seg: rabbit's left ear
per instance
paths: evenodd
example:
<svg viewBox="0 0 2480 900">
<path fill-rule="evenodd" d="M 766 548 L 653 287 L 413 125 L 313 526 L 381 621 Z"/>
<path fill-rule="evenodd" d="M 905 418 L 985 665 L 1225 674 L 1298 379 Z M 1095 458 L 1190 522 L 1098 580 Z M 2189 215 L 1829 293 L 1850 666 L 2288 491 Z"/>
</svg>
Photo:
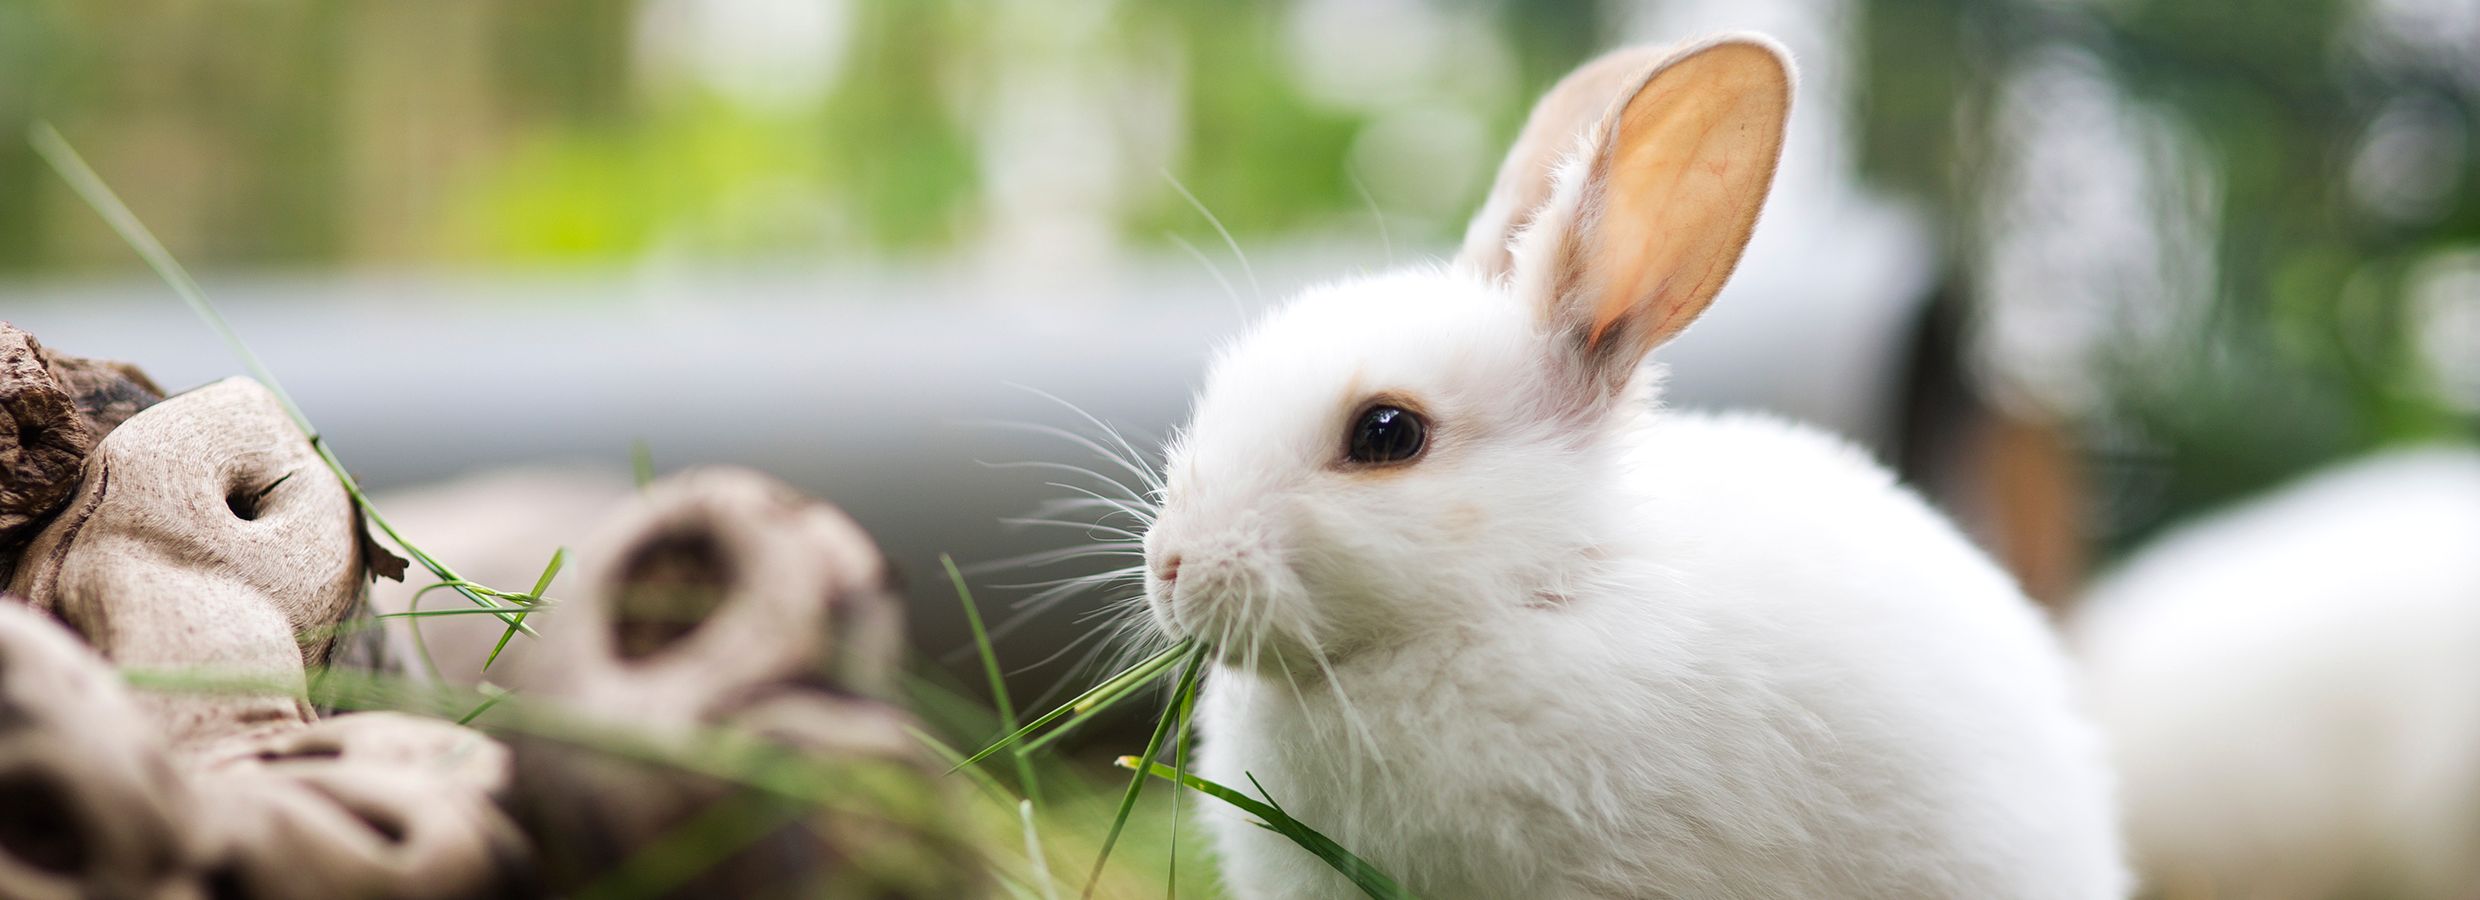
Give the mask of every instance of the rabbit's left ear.
<svg viewBox="0 0 2480 900">
<path fill-rule="evenodd" d="M 1781 48 L 1761 37 L 1733 36 L 1693 45 L 1666 58 L 1626 85 L 1587 139 L 1583 154 L 1558 169 L 1547 198 L 1514 242 L 1512 274 L 1516 291 L 1540 308 L 1550 332 L 1605 389 L 1622 389 L 1644 356 L 1699 316 L 1717 295 L 1743 253 L 1777 169 L 1791 100 L 1791 68 Z"/>
</svg>

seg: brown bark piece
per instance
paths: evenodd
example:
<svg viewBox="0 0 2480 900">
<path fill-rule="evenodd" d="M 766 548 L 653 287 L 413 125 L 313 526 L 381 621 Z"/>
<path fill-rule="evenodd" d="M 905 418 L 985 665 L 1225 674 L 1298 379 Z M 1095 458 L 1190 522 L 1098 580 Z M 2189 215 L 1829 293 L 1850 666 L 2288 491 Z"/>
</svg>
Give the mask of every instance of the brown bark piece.
<svg viewBox="0 0 2480 900">
<path fill-rule="evenodd" d="M 83 462 L 97 440 L 94 430 L 78 409 L 72 396 L 51 371 L 52 357 L 33 335 L 0 322 L 0 547 L 15 545 L 61 507 L 78 488 Z"/>
<path fill-rule="evenodd" d="M 807 762 L 851 789 L 830 807 L 801 807 L 715 778 L 596 749 L 587 742 L 513 738 L 517 772 L 509 804 L 536 843 L 546 886 L 555 892 L 575 890 L 693 821 L 730 811 L 741 822 L 773 823 L 734 855 L 676 890 L 679 896 L 741 896 L 789 888 L 856 896 L 941 898 L 978 896 L 982 879 L 948 823 L 939 769 L 906 734 L 907 716 L 875 697 L 894 671 L 901 622 L 882 556 L 864 532 L 841 513 L 754 472 L 697 470 L 655 484 L 577 553 L 578 578 L 542 622 L 541 658 L 559 662 L 537 670 L 527 693 L 559 704 L 582 721 L 678 752 L 698 735 L 725 729 Z"/>
<path fill-rule="evenodd" d="M 51 357 L 51 371 L 99 440 L 139 411 L 164 400 L 165 392 L 132 363 L 70 356 L 54 353 Z"/>
</svg>

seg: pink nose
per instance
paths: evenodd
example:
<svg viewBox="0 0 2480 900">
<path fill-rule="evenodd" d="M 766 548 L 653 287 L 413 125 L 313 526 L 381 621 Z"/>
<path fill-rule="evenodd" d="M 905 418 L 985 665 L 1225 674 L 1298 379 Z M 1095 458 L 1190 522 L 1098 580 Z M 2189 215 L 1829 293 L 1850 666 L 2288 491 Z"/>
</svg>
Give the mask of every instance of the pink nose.
<svg viewBox="0 0 2480 900">
<path fill-rule="evenodd" d="M 1181 566 L 1181 557 L 1175 553 L 1165 556 L 1156 568 L 1156 574 L 1162 581 L 1169 583 L 1177 580 Z"/>
</svg>

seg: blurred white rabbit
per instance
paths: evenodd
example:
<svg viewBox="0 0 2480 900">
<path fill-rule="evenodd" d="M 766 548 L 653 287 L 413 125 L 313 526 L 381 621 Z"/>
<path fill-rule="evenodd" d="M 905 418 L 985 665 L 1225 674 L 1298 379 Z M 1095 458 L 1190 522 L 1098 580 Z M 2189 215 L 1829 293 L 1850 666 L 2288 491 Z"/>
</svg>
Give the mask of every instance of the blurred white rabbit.
<svg viewBox="0 0 2480 900">
<path fill-rule="evenodd" d="M 2434 447 L 2391 452 L 2335 467 L 2260 499 L 2176 530 L 2134 556 L 2090 590 L 2073 635 L 2090 668 L 2091 698 L 2119 764 L 2131 849 L 2151 891 L 2168 898 L 2480 897 L 2480 450 Z"/>
</svg>

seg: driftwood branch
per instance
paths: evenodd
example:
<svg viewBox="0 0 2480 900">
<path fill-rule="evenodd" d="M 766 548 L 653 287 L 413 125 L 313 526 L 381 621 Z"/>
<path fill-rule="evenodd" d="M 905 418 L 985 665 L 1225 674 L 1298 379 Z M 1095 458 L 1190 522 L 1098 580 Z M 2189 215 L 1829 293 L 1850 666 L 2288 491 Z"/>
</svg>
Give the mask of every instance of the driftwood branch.
<svg viewBox="0 0 2480 900">
<path fill-rule="evenodd" d="M 108 661 L 128 669 L 262 677 L 302 686 L 306 667 L 322 661 L 336 624 L 357 597 L 361 576 L 351 501 L 264 387 L 246 379 L 230 379 L 168 399 L 122 424 L 97 446 L 80 490 L 29 546 L 9 590 L 79 631 Z M 208 756 L 235 751 L 217 746 L 232 738 L 312 720 L 304 686 L 288 697 L 193 694 L 150 695 L 141 701 L 155 710 L 176 752 Z"/>
<path fill-rule="evenodd" d="M 136 369 L 51 355 L 26 334 L 1 326 L 0 437 L 0 551 L 23 544 L 12 572 L 0 560 L 0 897 L 438 897 L 567 895 L 617 883 L 684 896 L 775 894 L 934 898 L 978 896 L 984 887 L 974 855 L 958 840 L 938 768 L 908 736 L 908 716 L 880 698 L 897 663 L 900 610 L 877 547 L 842 513 L 751 472 L 690 472 L 620 499 L 532 620 L 544 633 L 514 702 L 480 722 L 502 736 L 422 716 L 378 711 L 324 716 L 308 702 L 346 630 L 375 623 L 357 610 L 368 571 L 358 508 L 264 386 L 235 378 L 165 399 Z M 677 860 L 680 835 L 723 824 L 722 853 L 683 872 L 642 871 L 646 860 Z"/>
<path fill-rule="evenodd" d="M 17 760 L 18 802 L 1 805 L 0 844 L 0 896 L 458 897 L 509 889 L 526 881 L 522 838 L 493 800 L 508 778 L 507 751 L 478 732 L 411 716 L 372 712 L 322 720 L 308 707 L 306 673 L 323 659 L 343 616 L 358 598 L 362 574 L 352 502 L 264 387 L 235 378 L 174 397 L 128 417 L 93 447 L 72 496 L 32 539 L 0 605 L 0 718 L 31 724 L 0 730 L 0 759 Z M 162 689 L 134 694 L 121 690 L 115 666 L 162 681 Z"/>
</svg>

